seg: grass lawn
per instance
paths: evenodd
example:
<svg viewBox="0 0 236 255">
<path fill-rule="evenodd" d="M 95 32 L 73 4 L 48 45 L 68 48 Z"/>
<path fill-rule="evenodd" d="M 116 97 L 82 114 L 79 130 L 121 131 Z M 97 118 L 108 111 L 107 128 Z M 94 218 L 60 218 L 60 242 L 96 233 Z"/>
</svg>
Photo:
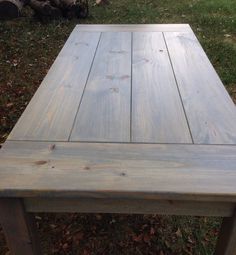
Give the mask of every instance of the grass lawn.
<svg viewBox="0 0 236 255">
<path fill-rule="evenodd" d="M 101 254 L 191 254 L 212 254 L 219 229 L 220 219 L 203 217 L 181 217 L 134 215 L 91 215 L 65 214 L 61 215 L 45 214 L 37 216 L 37 218 L 44 254 L 80 254 L 84 255 Z M 95 0 L 90 0 L 90 18 L 79 21 L 83 23 L 189 23 L 198 37 L 213 64 L 234 101 L 236 102 L 236 0 L 180 0 L 176 1 L 166 0 L 110 0 L 110 4 L 106 6 L 94 6 Z M 74 26 L 79 22 L 76 20 L 69 20 L 53 21 L 47 24 L 42 24 L 33 18 L 30 10 L 26 9 L 22 18 L 5 22 L 0 22 L 0 142 L 4 141 L 44 77 Z M 3 236 L 0 231 L 0 254 L 4 255 L 7 250 Z"/>
</svg>

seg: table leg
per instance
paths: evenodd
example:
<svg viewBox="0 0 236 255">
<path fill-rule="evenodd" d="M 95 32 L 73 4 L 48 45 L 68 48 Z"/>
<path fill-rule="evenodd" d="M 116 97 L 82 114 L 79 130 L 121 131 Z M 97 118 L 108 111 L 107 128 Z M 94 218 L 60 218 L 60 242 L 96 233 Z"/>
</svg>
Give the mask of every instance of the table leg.
<svg viewBox="0 0 236 255">
<path fill-rule="evenodd" d="M 233 216 L 228 218 L 224 218 L 222 224 L 220 232 L 218 241 L 217 243 L 215 255 L 236 255 L 236 211 Z"/>
<path fill-rule="evenodd" d="M 34 219 L 32 214 L 25 212 L 23 201 L 21 199 L 11 198 L 0 198 L 0 223 L 6 236 L 10 252 L 11 255 L 39 255 L 40 251 L 36 236 L 37 236 L 37 231 Z"/>
</svg>

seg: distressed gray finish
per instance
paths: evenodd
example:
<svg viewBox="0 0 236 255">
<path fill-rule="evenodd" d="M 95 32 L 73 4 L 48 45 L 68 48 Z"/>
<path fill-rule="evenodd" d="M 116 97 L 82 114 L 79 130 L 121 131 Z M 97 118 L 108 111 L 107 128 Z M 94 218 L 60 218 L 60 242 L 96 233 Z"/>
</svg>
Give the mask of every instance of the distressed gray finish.
<svg viewBox="0 0 236 255">
<path fill-rule="evenodd" d="M 0 196 L 19 196 L 26 197 L 38 195 L 46 197 L 59 196 L 96 197 L 127 198 L 132 197 L 138 199 L 148 198 L 163 199 L 171 199 L 211 201 L 222 201 L 236 202 L 236 173 L 235 169 L 236 163 L 236 146 L 193 145 L 149 144 L 119 144 L 97 143 L 57 143 L 33 142 L 18 142 L 8 142 L 2 149 L 0 171 Z"/>
<path fill-rule="evenodd" d="M 236 254 L 236 212 L 234 209 L 234 212 L 232 216 L 223 219 L 222 226 L 220 231 L 219 238 L 217 243 L 215 255 L 232 255 Z"/>
<path fill-rule="evenodd" d="M 193 137 L 194 143 L 203 144 L 236 144 L 236 110 L 235 106 L 215 71 L 193 33 L 186 33 L 174 32 L 172 33 L 164 33 L 167 45 L 181 95 Z"/>
<path fill-rule="evenodd" d="M 36 230 L 37 228 L 32 214 L 26 212 L 22 199 L 10 198 L 0 198 L 0 223 L 3 229 L 7 236 L 7 241 L 10 252 L 11 255 L 41 255 L 41 253 Z"/>
<path fill-rule="evenodd" d="M 57 58 L 37 91 L 20 119 L 11 133 L 8 139 L 19 140 L 46 140 L 66 141 L 68 140 L 71 130 L 86 82 L 99 39 L 100 33 L 96 32 L 92 34 L 88 32 L 80 32 L 78 28 L 75 28 L 70 37 Z"/>
<path fill-rule="evenodd" d="M 190 133 L 182 106 L 171 65 L 162 32 L 154 32 L 150 33 L 142 32 L 135 32 L 133 35 L 133 63 L 132 68 L 133 72 L 132 79 L 132 97 L 132 141 L 136 142 L 167 143 L 192 143 Z"/>
<path fill-rule="evenodd" d="M 102 32 L 110 32 L 108 31 L 117 32 L 142 32 L 165 32 L 163 31 L 174 32 L 178 31 L 181 32 L 193 32 L 188 24 L 127 24 L 108 24 L 104 25 L 100 24 L 94 25 L 85 25 L 81 24 L 76 26 L 81 30 L 79 31 Z"/>
<path fill-rule="evenodd" d="M 102 33 L 101 39 L 98 48 L 91 71 L 82 102 L 75 123 L 70 140 L 73 141 L 105 141 L 128 142 L 130 141 L 130 108 L 131 86 L 131 34 L 126 32 L 111 32 L 107 33 Z"/>
<path fill-rule="evenodd" d="M 118 199 L 106 198 L 102 199 L 96 198 L 57 198 L 25 198 L 24 202 L 27 212 L 68 212 L 91 213 L 124 213 L 147 214 L 182 215 L 207 216 L 222 216 L 231 217 L 234 212 L 234 203 L 222 202 L 182 201 L 147 199 L 136 199 L 132 200 L 128 199 Z"/>
<path fill-rule="evenodd" d="M 107 26 L 103 25 L 82 25 L 76 27 L 38 90 L 7 140 L 94 142 L 168 143 L 225 144 L 236 144 L 236 111 L 233 103 L 199 43 L 188 25 L 130 25 L 111 25 Z"/>
<path fill-rule="evenodd" d="M 24 254 L 38 254 L 38 248 L 33 229 L 34 225 L 29 220 L 30 212 L 81 212 L 124 213 L 151 213 L 208 216 L 225 216 L 216 251 L 217 255 L 235 255 L 236 231 L 235 216 L 236 198 L 236 108 L 188 24 L 164 24 L 162 25 L 78 25 L 73 31 L 45 78 L 0 151 L 0 205 L 2 209 L 0 216 L 13 255 Z M 16 234 L 25 237 L 17 239 L 12 230 L 13 226 Z M 11 209 L 10 219 L 6 220 Z"/>
</svg>

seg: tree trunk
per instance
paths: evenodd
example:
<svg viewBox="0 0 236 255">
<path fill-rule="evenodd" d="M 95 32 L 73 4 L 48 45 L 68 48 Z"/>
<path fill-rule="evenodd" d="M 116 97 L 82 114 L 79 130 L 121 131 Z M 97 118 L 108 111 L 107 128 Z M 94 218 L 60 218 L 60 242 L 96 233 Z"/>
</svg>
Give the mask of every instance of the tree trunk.
<svg viewBox="0 0 236 255">
<path fill-rule="evenodd" d="M 21 10 L 25 2 L 21 0 L 0 0 L 0 19 L 10 19 L 19 17 L 21 13 Z"/>
</svg>

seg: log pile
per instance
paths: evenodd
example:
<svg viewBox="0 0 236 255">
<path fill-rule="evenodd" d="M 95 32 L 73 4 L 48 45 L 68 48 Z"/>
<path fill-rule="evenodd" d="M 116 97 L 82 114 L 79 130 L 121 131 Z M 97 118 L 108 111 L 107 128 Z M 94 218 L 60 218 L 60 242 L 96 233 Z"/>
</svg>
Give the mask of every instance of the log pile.
<svg viewBox="0 0 236 255">
<path fill-rule="evenodd" d="M 55 19 L 63 17 L 70 19 L 75 18 L 87 18 L 89 10 L 88 7 L 88 0 L 0 0 L 0 19 L 8 19 L 20 17 L 23 6 L 29 5 L 34 11 L 35 15 L 43 21 L 50 19 Z"/>
<path fill-rule="evenodd" d="M 3 19 L 9 19 L 17 17 L 19 17 L 23 6 L 26 4 L 23 0 L 0 0 L 0 18 Z"/>
</svg>

